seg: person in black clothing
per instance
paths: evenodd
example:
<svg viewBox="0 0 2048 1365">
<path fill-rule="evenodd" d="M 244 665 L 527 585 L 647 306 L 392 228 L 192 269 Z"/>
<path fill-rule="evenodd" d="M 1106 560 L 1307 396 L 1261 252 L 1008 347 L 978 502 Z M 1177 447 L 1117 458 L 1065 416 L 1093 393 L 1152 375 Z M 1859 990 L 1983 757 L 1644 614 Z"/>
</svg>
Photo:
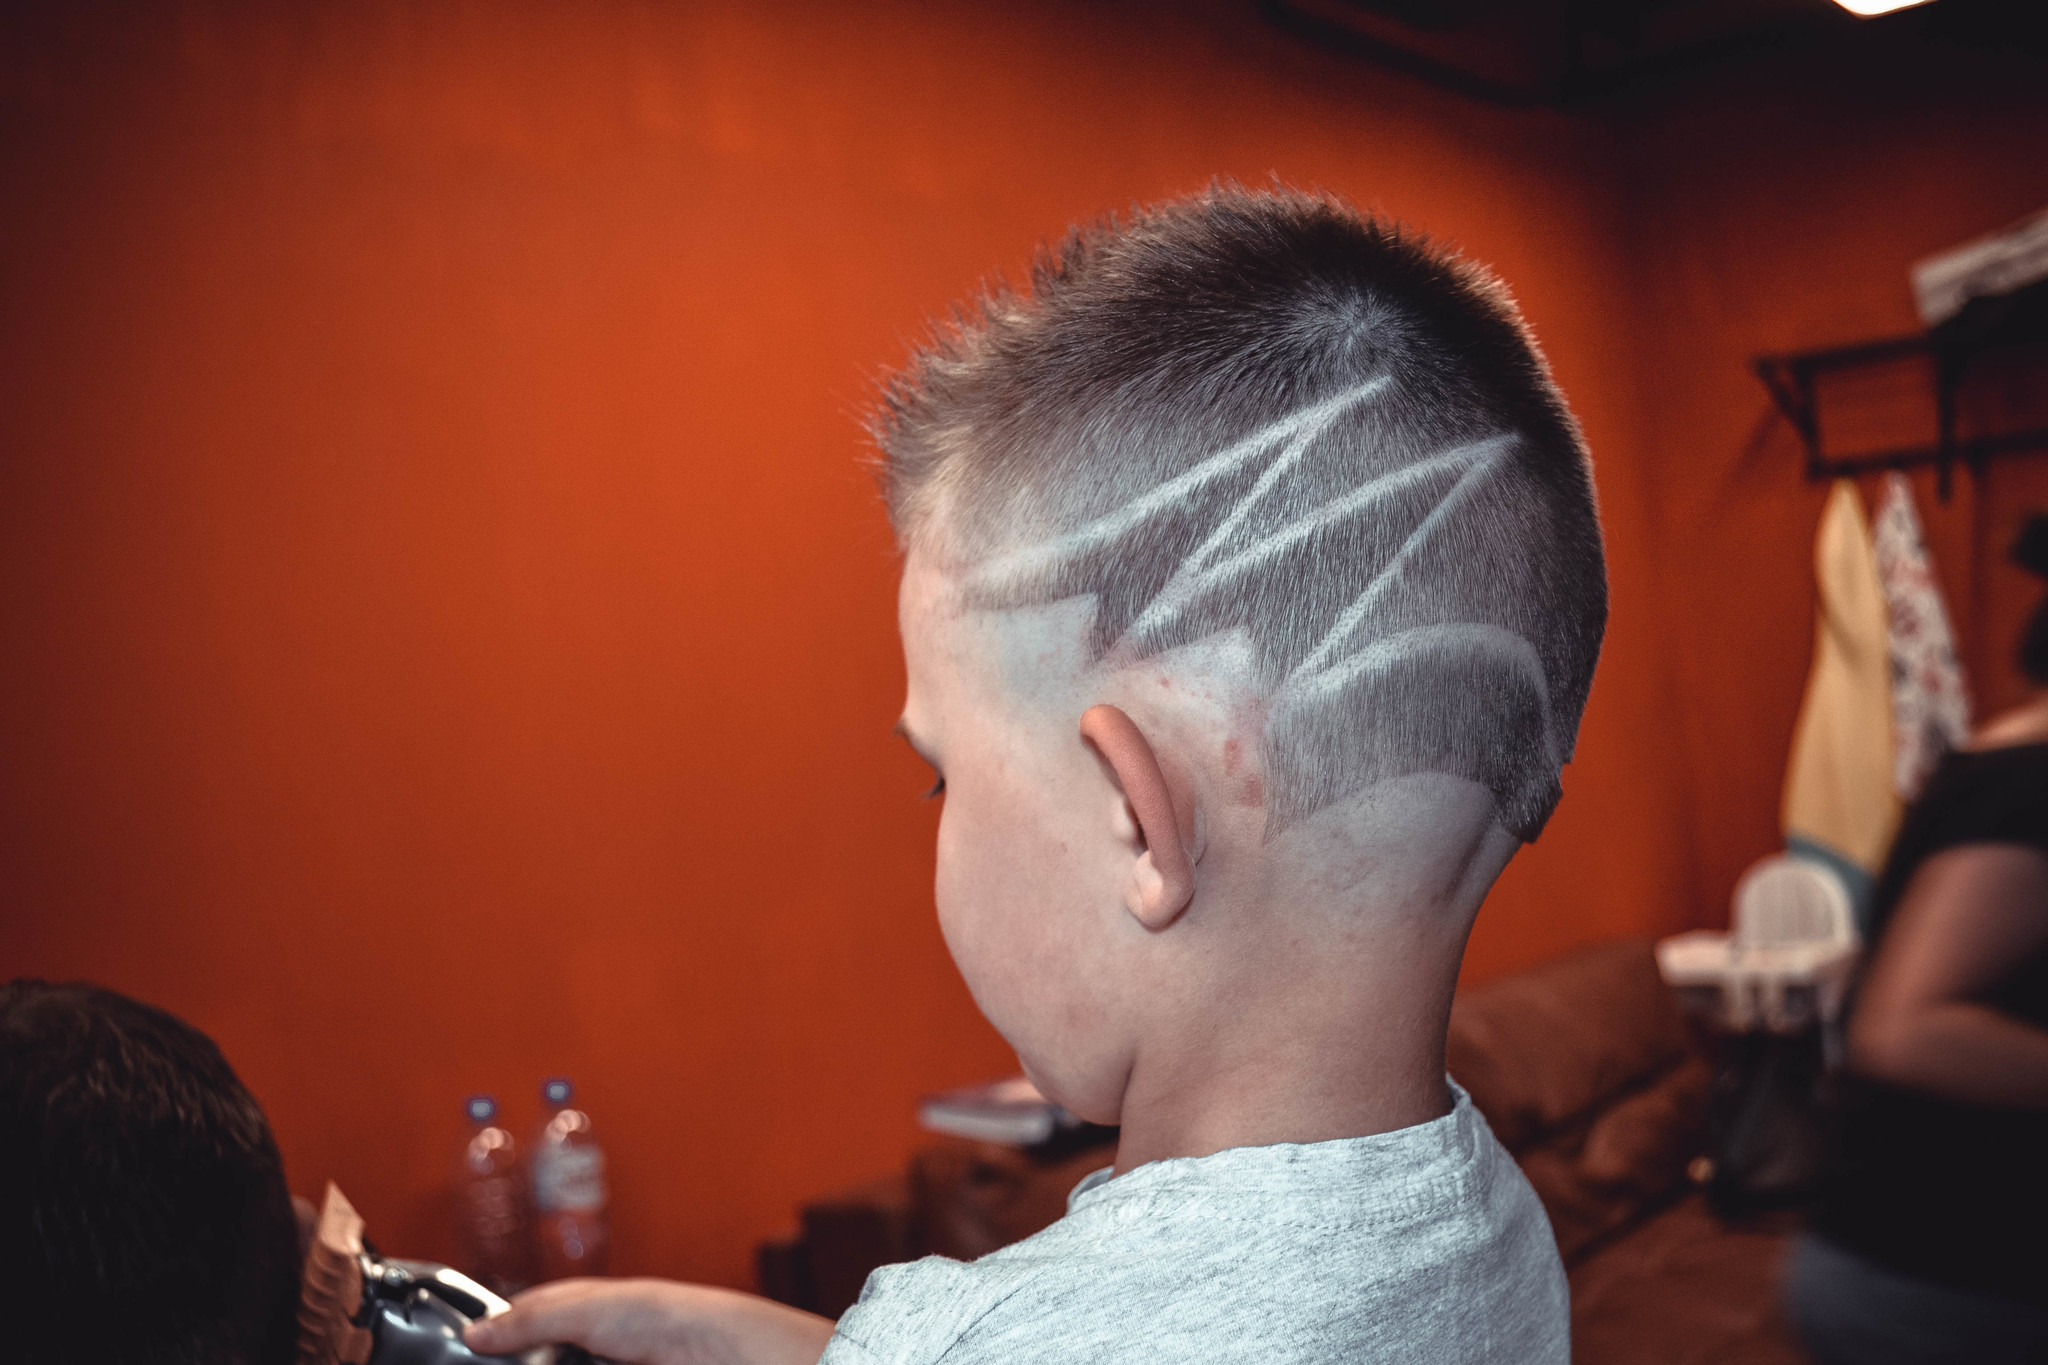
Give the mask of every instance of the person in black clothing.
<svg viewBox="0 0 2048 1365">
<path fill-rule="evenodd" d="M 1869 957 L 1847 1020 L 1848 1067 L 1835 1108 L 1831 1157 L 1818 1188 L 1809 1234 L 1792 1250 L 1787 1287 L 1793 1317 L 1822 1365 L 1906 1365 L 1909 1361 L 2048 1362 L 2048 599 L 2032 617 L 2021 651 L 2021 668 L 2042 689 L 2027 703 L 1991 722 L 1944 760 L 1906 816 L 1877 887 Z M 2020 564 L 2048 578 L 2048 516 L 2035 516 L 2013 551 Z"/>
<path fill-rule="evenodd" d="M 0 1359 L 13 1365 L 288 1365 L 295 1357 L 299 1275 L 298 1228 L 275 1142 L 263 1112 L 208 1037 L 161 1010 L 95 986 L 24 980 L 0 983 Z"/>
</svg>

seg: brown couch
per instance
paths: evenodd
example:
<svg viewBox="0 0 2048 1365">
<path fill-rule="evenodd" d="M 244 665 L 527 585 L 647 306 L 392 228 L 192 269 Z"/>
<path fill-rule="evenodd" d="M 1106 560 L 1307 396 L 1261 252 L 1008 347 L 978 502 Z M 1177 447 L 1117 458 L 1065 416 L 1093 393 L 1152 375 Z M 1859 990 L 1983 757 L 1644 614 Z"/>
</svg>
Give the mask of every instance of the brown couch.
<svg viewBox="0 0 2048 1365">
<path fill-rule="evenodd" d="M 1656 973 L 1650 944 L 1625 942 L 1603 945 L 1459 994 L 1450 1027 L 1448 1065 L 1523 1169 L 1550 1215 L 1572 1287 L 1574 1358 L 1583 1365 L 1774 1365 L 1804 1360 L 1779 1318 L 1775 1282 L 1785 1223 L 1730 1225 L 1711 1215 L 1687 1176 L 1702 1141 L 1712 1069 Z M 807 1205 L 799 1238 L 761 1248 L 762 1289 L 775 1297 L 835 1316 L 849 1306 L 872 1267 L 932 1253 L 968 1260 L 1033 1233 L 1061 1215 L 1067 1190 L 1109 1155 L 1102 1146 L 1048 1158 L 988 1144 L 946 1140 L 919 1151 L 904 1174 Z"/>
</svg>

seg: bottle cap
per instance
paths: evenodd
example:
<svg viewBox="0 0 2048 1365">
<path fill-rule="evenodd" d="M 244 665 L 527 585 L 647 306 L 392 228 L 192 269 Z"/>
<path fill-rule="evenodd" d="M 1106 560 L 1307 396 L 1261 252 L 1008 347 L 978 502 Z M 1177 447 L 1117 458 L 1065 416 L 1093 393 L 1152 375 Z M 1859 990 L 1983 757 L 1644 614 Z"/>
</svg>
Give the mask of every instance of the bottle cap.
<svg viewBox="0 0 2048 1365">
<path fill-rule="evenodd" d="M 543 1082 L 542 1095 L 546 1102 L 557 1105 L 567 1105 L 572 1098 L 573 1090 L 571 1082 L 565 1078 L 553 1078 Z"/>
<path fill-rule="evenodd" d="M 476 1095 L 468 1098 L 465 1102 L 465 1113 L 471 1121 L 481 1123 L 492 1121 L 497 1116 L 497 1104 L 493 1097 L 486 1095 Z"/>
</svg>

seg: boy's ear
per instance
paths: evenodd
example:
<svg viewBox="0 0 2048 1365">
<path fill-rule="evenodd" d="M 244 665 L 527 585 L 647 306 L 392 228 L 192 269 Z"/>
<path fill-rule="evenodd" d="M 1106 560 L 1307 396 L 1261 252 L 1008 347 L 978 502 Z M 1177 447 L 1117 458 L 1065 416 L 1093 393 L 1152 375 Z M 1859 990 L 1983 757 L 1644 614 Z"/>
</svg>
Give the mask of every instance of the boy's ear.
<svg viewBox="0 0 2048 1365">
<path fill-rule="evenodd" d="M 1125 902 L 1147 929 L 1162 930 L 1172 924 L 1189 905 L 1195 889 L 1192 861 L 1181 817 L 1193 813 L 1177 809 L 1172 791 L 1148 740 L 1126 713 L 1113 705 L 1101 704 L 1089 708 L 1080 718 L 1080 734 L 1112 769 L 1135 819 L 1143 850 L 1136 862 Z"/>
</svg>

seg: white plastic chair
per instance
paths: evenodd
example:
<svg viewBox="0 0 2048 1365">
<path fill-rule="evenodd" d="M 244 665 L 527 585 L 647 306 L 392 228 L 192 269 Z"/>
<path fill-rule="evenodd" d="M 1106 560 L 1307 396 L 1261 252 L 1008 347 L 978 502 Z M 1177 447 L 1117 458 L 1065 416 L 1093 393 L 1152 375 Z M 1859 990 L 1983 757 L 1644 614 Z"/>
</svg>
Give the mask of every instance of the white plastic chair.
<svg viewBox="0 0 2048 1365">
<path fill-rule="evenodd" d="M 1859 948 L 1849 895 L 1837 876 L 1818 862 L 1780 853 L 1758 861 L 1743 876 L 1733 893 L 1732 933 L 1697 931 L 1662 940 L 1656 949 L 1661 974 L 1690 1007 L 1729 1031 L 1799 1032 L 1817 1022 L 1830 1023 L 1837 1018 Z"/>
</svg>

